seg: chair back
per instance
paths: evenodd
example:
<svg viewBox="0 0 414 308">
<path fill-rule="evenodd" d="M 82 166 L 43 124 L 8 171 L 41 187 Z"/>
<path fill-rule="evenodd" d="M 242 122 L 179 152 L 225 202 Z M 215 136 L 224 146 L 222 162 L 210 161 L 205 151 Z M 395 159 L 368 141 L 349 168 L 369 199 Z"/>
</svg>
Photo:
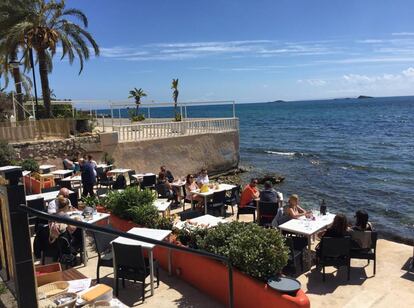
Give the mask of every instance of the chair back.
<svg viewBox="0 0 414 308">
<path fill-rule="evenodd" d="M 104 252 L 110 249 L 111 249 L 111 243 L 115 238 L 116 240 L 117 236 L 113 235 L 96 232 L 93 232 L 93 236 L 95 244 L 96 252 L 97 250 L 98 255 L 100 255 Z"/>
<path fill-rule="evenodd" d="M 101 196 L 105 194 L 106 195 L 108 193 L 109 189 L 104 187 L 98 187 L 97 190 L 97 194 L 98 198 Z"/>
<path fill-rule="evenodd" d="M 60 187 L 60 185 L 62 178 L 56 178 L 54 179 L 55 185 Z"/>
<path fill-rule="evenodd" d="M 198 211 L 193 210 L 195 211 L 191 211 L 181 212 L 179 213 L 181 222 L 182 221 L 187 221 L 185 220 L 196 218 L 202 216 L 203 214 Z"/>
<path fill-rule="evenodd" d="M 224 204 L 226 195 L 226 191 L 224 190 L 222 191 L 218 191 L 213 193 L 212 202 L 214 204 Z"/>
<path fill-rule="evenodd" d="M 70 181 L 62 181 L 61 179 L 60 183 L 60 187 L 62 188 L 66 188 L 70 190 L 73 190 L 72 186 Z"/>
<path fill-rule="evenodd" d="M 338 238 L 328 237 L 322 237 L 320 244 L 320 249 L 321 257 L 322 259 L 327 258 L 341 258 L 341 257 L 345 258 L 345 257 L 349 258 L 350 254 L 351 240 L 351 238 L 347 236 L 345 237 Z"/>
<path fill-rule="evenodd" d="M 136 174 L 136 171 L 134 170 L 130 170 L 129 172 L 128 170 L 128 175 L 130 182 L 133 182 L 137 180 L 132 176 Z"/>
<path fill-rule="evenodd" d="M 142 248 L 141 246 L 133 245 L 129 245 L 112 242 L 113 250 L 113 254 L 115 262 L 116 270 L 134 270 L 134 272 L 138 272 L 146 274 L 146 266 Z"/>
<path fill-rule="evenodd" d="M 45 212 L 46 210 L 44 200 L 44 198 L 38 198 L 40 199 L 36 199 L 27 201 L 27 206 L 34 209 Z"/>
<path fill-rule="evenodd" d="M 259 207 L 260 216 L 265 218 L 272 219 L 276 216 L 278 212 L 278 208 L 279 208 L 277 203 L 270 202 L 266 202 L 260 201 L 258 205 Z"/>
<path fill-rule="evenodd" d="M 112 186 L 113 189 L 125 189 L 126 187 L 126 180 L 124 175 L 121 174 L 117 176 L 116 180 Z"/>
<path fill-rule="evenodd" d="M 100 179 L 105 173 L 102 167 L 97 167 L 96 170 L 97 174 L 97 178 Z"/>
<path fill-rule="evenodd" d="M 31 208 L 35 209 L 39 211 L 46 212 L 46 206 L 45 208 L 44 198 L 38 198 L 40 199 L 36 199 L 27 201 L 27 206 Z M 37 233 L 40 227 L 44 225 L 48 225 L 48 221 L 37 217 L 30 214 L 28 219 L 30 224 L 34 224 L 34 229 L 36 233 Z"/>
<path fill-rule="evenodd" d="M 156 175 L 144 175 L 143 178 L 141 185 L 145 188 L 146 187 L 155 187 L 156 181 Z"/>
<path fill-rule="evenodd" d="M 44 193 L 55 191 L 59 191 L 61 187 L 59 186 L 52 186 L 54 187 L 43 188 L 42 187 L 41 192 Z"/>
<path fill-rule="evenodd" d="M 78 208 L 78 196 L 77 192 L 74 192 L 69 194 L 68 198 L 70 201 L 72 206 L 76 208 Z"/>
</svg>

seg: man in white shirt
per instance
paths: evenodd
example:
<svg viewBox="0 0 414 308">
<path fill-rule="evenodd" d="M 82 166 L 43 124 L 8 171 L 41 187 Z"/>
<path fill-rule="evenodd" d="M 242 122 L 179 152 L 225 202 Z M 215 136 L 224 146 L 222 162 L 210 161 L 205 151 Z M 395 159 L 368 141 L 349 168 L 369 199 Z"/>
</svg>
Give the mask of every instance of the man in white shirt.
<svg viewBox="0 0 414 308">
<path fill-rule="evenodd" d="M 204 167 L 199 174 L 196 180 L 197 185 L 200 187 L 204 185 L 208 185 L 209 183 L 209 179 L 207 171 Z"/>
<path fill-rule="evenodd" d="M 56 199 L 53 200 L 49 202 L 48 207 L 48 213 L 51 214 L 55 214 L 57 211 Z M 61 195 L 68 199 L 69 205 L 69 208 L 73 208 L 72 207 L 70 200 L 68 198 L 69 196 L 69 190 L 66 188 L 61 188 L 59 191 L 58 196 Z"/>
</svg>

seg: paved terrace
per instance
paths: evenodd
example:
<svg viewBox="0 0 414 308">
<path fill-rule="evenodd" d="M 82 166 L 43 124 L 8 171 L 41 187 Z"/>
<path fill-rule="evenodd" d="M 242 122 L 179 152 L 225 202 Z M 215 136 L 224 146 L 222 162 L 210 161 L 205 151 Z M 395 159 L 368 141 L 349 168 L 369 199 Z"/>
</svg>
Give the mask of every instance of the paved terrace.
<svg viewBox="0 0 414 308">
<path fill-rule="evenodd" d="M 375 277 L 371 276 L 373 272 L 372 260 L 369 266 L 365 260 L 352 260 L 351 279 L 347 282 L 345 268 L 336 269 L 332 267 L 327 267 L 327 275 L 326 282 L 322 282 L 322 275 L 314 267 L 298 277 L 302 284 L 302 288 L 309 296 L 312 307 L 347 307 L 351 308 L 364 307 L 414 307 L 414 272 L 408 272 L 408 266 L 413 254 L 413 247 L 380 239 L 377 245 L 377 272 Z M 160 287 L 155 289 L 154 296 L 150 296 L 148 285 L 147 288 L 147 297 L 143 305 L 140 299 L 141 286 L 127 281 L 125 290 L 120 287 L 120 300 L 132 307 L 223 307 L 222 305 L 175 276 L 170 276 L 161 269 L 160 274 Z M 92 256 L 87 267 L 79 266 L 78 269 L 87 276 L 96 278 L 96 255 L 91 251 Z M 110 286 L 114 286 L 112 269 L 102 267 L 101 272 L 102 281 Z M 244 221 L 250 221 L 251 215 L 243 215 L 239 218 Z M 236 216 L 231 216 L 231 212 L 228 212 L 228 220 L 234 220 Z M 175 210 L 171 213 L 179 212 L 181 210 Z"/>
</svg>

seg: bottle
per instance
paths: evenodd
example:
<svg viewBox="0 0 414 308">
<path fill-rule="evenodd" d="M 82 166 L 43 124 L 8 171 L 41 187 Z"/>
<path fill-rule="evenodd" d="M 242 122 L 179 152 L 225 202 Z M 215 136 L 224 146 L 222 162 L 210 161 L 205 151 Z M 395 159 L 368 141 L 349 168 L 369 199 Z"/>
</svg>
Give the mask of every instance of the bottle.
<svg viewBox="0 0 414 308">
<path fill-rule="evenodd" d="M 323 199 L 321 203 L 320 209 L 320 213 L 323 215 L 326 215 L 327 206 L 326 205 L 325 199 Z"/>
</svg>

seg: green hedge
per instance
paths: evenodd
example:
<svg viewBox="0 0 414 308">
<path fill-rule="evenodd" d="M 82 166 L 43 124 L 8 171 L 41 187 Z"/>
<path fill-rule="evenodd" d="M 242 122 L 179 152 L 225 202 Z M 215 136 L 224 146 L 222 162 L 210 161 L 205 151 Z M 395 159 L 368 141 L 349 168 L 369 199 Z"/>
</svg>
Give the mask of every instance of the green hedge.
<svg viewBox="0 0 414 308">
<path fill-rule="evenodd" d="M 110 191 L 107 196 L 104 203 L 105 207 L 118 217 L 132 221 L 141 226 L 150 228 L 167 229 L 172 229 L 172 223 L 171 219 L 162 217 L 159 216 L 158 210 L 153 204 L 157 196 L 150 189 L 140 190 L 136 187 L 127 187 L 123 192 L 114 191 Z"/>
<path fill-rule="evenodd" d="M 288 249 L 284 244 L 284 240 L 280 232 L 274 229 L 266 229 L 252 223 L 235 222 L 220 224 L 216 227 L 210 230 L 204 238 L 198 236 L 197 241 L 198 247 L 212 253 L 224 256 L 229 258 L 232 265 L 248 275 L 258 279 L 265 280 L 281 272 L 286 265 L 288 260 Z"/>
</svg>

